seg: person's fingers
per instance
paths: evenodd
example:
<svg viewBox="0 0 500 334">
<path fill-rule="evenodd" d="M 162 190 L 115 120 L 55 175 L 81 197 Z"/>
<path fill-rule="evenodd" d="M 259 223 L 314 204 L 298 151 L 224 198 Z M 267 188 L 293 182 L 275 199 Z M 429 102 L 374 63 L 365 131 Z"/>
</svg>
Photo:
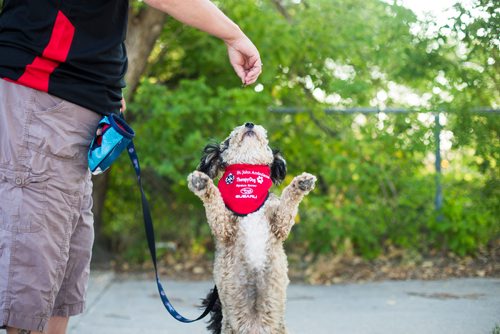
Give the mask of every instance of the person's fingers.
<svg viewBox="0 0 500 334">
<path fill-rule="evenodd" d="M 248 65 L 246 73 L 246 79 L 245 77 L 246 84 L 251 84 L 255 82 L 258 78 L 262 71 L 262 63 L 260 57 L 260 56 L 257 50 L 255 50 L 255 52 L 249 55 L 247 59 L 248 59 L 247 64 Z"/>
<path fill-rule="evenodd" d="M 238 65 L 233 65 L 233 68 L 238 77 L 240 78 L 243 84 L 245 83 L 247 75 L 243 67 L 244 66 Z"/>
<path fill-rule="evenodd" d="M 256 65 L 249 70 L 246 74 L 245 80 L 245 84 L 247 84 L 247 85 L 255 83 L 258 78 L 262 72 L 262 65 L 260 64 L 258 65 Z"/>
<path fill-rule="evenodd" d="M 126 107 L 127 108 L 125 99 L 122 96 L 121 102 L 121 106 L 120 110 L 122 113 L 126 111 Z"/>
<path fill-rule="evenodd" d="M 245 81 L 246 74 L 244 66 L 245 62 L 244 56 L 238 51 L 232 47 L 228 45 L 228 54 L 230 62 L 235 72 L 242 82 L 244 85 Z"/>
</svg>

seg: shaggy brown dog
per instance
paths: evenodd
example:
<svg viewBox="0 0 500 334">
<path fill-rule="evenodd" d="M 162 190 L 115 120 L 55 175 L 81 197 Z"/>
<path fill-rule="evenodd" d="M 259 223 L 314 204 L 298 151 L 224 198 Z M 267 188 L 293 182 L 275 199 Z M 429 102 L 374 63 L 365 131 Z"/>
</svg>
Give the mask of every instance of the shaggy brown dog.
<svg viewBox="0 0 500 334">
<path fill-rule="evenodd" d="M 216 240 L 216 250 L 214 268 L 214 279 L 219 292 L 220 304 L 222 308 L 222 317 L 212 314 L 212 323 L 209 327 L 214 333 L 235 334 L 282 334 L 286 332 L 284 316 L 285 312 L 286 290 L 289 280 L 287 275 L 288 267 L 283 245 L 293 225 L 300 201 L 314 188 L 316 179 L 314 175 L 304 173 L 294 178 L 290 184 L 283 191 L 281 198 L 266 191 L 272 183 L 280 183 L 286 175 L 286 166 L 285 161 L 278 151 L 274 151 L 269 147 L 266 131 L 262 126 L 247 123 L 234 129 L 228 138 L 219 145 L 207 145 L 198 170 L 188 176 L 188 188 L 203 201 L 209 225 Z M 219 181 L 219 189 L 212 181 L 225 171 L 224 177 Z M 224 194 L 226 188 L 233 186 L 235 193 Z"/>
</svg>

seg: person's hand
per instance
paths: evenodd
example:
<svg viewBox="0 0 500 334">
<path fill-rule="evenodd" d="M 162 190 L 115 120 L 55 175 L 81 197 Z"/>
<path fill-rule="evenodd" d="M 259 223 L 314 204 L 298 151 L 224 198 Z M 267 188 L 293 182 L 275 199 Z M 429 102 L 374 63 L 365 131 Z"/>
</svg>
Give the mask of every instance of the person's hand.
<svg viewBox="0 0 500 334">
<path fill-rule="evenodd" d="M 126 102 L 123 96 L 121 100 L 121 105 L 120 112 L 124 113 L 126 110 Z"/>
<path fill-rule="evenodd" d="M 262 71 L 262 64 L 258 50 L 250 40 L 244 35 L 235 40 L 226 42 L 229 60 L 239 78 L 242 80 L 243 85 L 249 85 L 255 83 Z"/>
</svg>

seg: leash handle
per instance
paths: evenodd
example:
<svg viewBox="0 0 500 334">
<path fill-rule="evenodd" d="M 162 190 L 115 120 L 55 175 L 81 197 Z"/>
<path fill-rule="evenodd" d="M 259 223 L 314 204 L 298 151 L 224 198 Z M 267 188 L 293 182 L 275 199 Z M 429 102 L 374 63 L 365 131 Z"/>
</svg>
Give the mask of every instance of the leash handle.
<svg viewBox="0 0 500 334">
<path fill-rule="evenodd" d="M 164 306 L 171 315 L 180 322 L 187 323 L 191 323 L 200 320 L 210 313 L 218 298 L 217 286 L 214 286 L 213 293 L 208 305 L 202 314 L 197 319 L 190 319 L 186 318 L 177 312 L 169 300 L 159 279 L 157 264 L 156 250 L 154 228 L 150 211 L 149 204 L 145 195 L 142 184 L 139 160 L 133 141 L 131 141 L 127 147 L 127 151 L 135 171 L 139 187 L 141 192 L 142 208 L 146 234 L 148 246 L 150 252 L 154 267 L 156 280 L 159 294 Z"/>
</svg>

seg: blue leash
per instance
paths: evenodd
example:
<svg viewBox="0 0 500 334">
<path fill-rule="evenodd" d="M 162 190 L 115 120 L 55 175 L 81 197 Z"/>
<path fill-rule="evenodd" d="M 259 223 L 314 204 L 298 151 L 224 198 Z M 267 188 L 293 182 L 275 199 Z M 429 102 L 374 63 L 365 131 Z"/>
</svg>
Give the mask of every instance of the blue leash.
<svg viewBox="0 0 500 334">
<path fill-rule="evenodd" d="M 142 204 L 142 208 L 148 245 L 154 267 L 156 280 L 159 294 L 164 305 L 168 312 L 177 320 L 184 323 L 191 323 L 200 320 L 210 313 L 218 298 L 217 286 L 214 286 L 213 293 L 207 306 L 203 313 L 197 319 L 188 319 L 179 314 L 172 305 L 168 298 L 160 281 L 158 273 L 154 229 L 148 201 L 144 192 L 141 179 L 141 172 L 137 153 L 132 140 L 127 147 L 128 154 L 134 168 L 141 193 Z"/>
</svg>

